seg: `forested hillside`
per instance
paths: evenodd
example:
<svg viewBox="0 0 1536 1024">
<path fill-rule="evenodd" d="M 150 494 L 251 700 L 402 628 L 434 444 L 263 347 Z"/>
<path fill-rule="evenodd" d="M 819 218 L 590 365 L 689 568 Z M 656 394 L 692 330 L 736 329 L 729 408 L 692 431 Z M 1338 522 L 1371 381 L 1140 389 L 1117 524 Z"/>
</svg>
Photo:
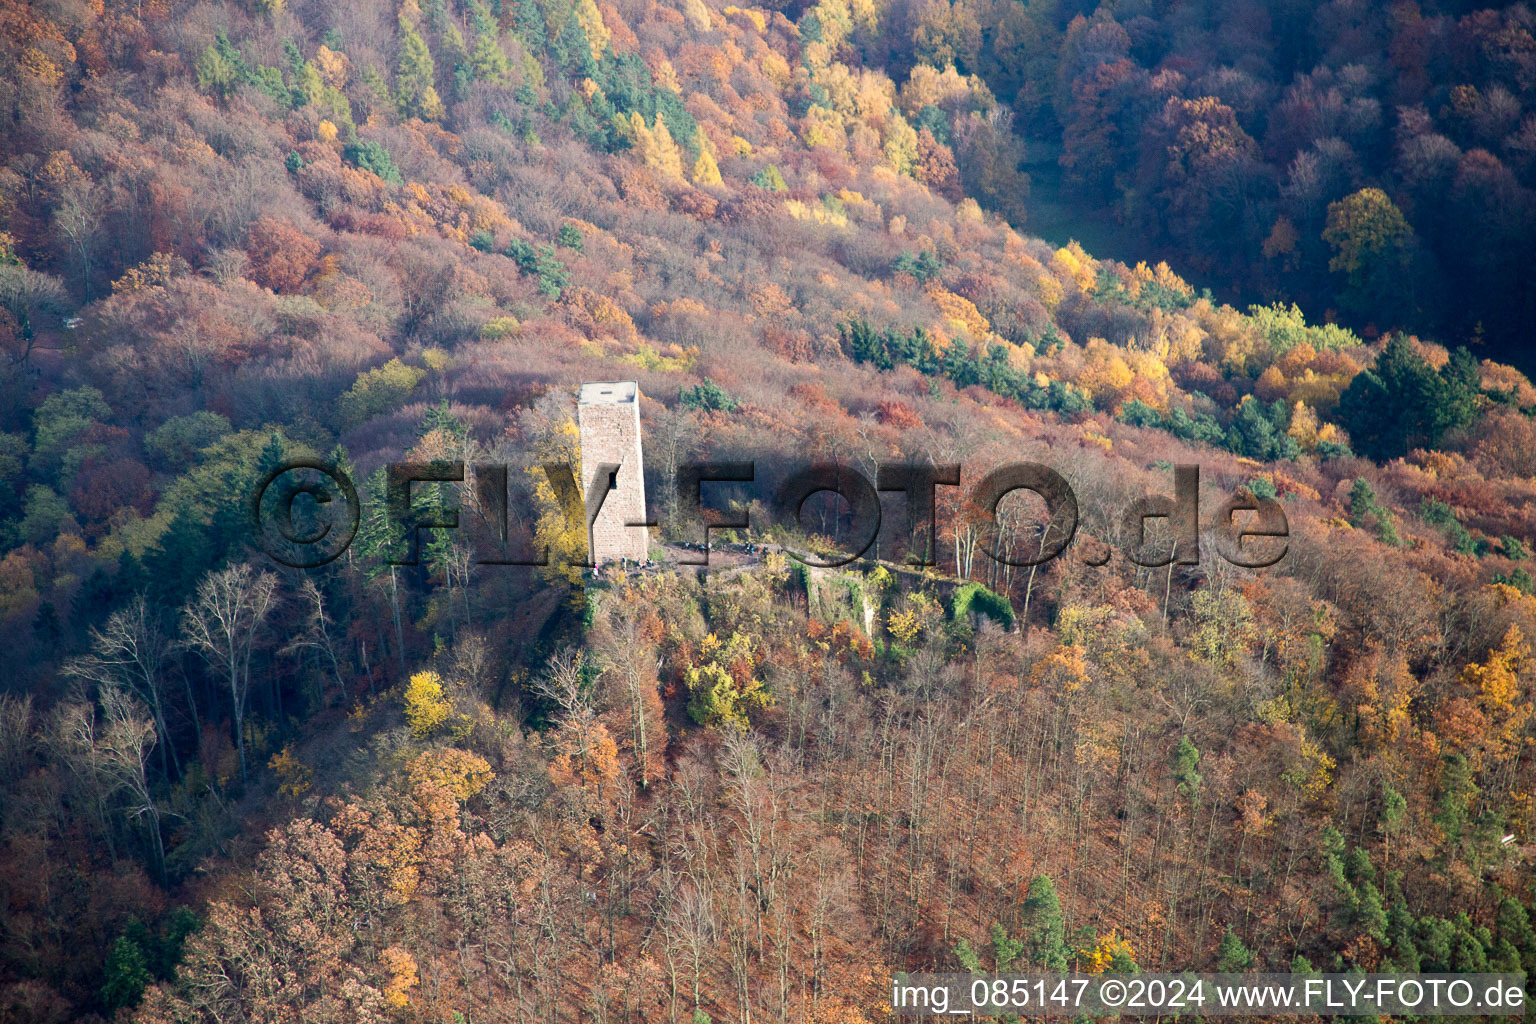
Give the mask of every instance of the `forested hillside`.
<svg viewBox="0 0 1536 1024">
<path fill-rule="evenodd" d="M 1536 388 L 1472 343 L 1522 322 L 1527 208 L 1518 162 L 1527 12 L 1324 7 L 1075 11 L 1063 3 L 717 7 L 712 0 L 341 0 L 0 2 L 0 645 L 0 1021 L 878 1021 L 894 969 L 1536 970 L 1533 695 Z M 559 559 L 584 549 L 543 466 L 579 467 L 577 384 L 637 379 L 659 568 L 590 574 Z M 924 460 L 962 464 L 964 488 L 939 487 L 935 566 L 911 568 L 895 543 L 837 570 L 809 571 L 776 547 L 837 549 L 849 524 L 834 504 L 775 522 L 772 488 L 803 457 L 878 472 Z M 1085 197 L 1121 205 L 1146 240 L 1243 289 L 1342 310 L 1334 323 L 1287 303 L 1224 305 L 1157 259 L 1127 265 L 1030 237 L 1026 147 L 1056 129 Z M 1237 568 L 1204 536 L 1199 564 L 1137 565 L 1123 510 L 1198 464 L 1203 527 L 1229 494 L 1279 500 L 1290 526 L 1286 557 L 1268 570 Z M 350 550 L 322 569 L 288 571 L 255 548 L 246 505 L 258 480 L 292 458 L 327 459 L 359 483 L 363 523 Z M 1025 459 L 1056 468 L 1075 489 L 1082 524 L 1070 551 L 1033 571 L 989 558 L 989 514 L 962 499 L 988 469 Z M 460 508 L 464 529 L 425 531 L 415 566 L 387 512 L 386 463 L 507 464 L 514 542 L 553 550 L 549 568 L 492 566 L 478 480 L 416 488 L 419 521 Z M 699 457 L 757 463 L 759 488 L 712 492 L 748 515 L 767 555 L 731 547 L 704 574 L 675 562 L 699 536 L 677 518 L 676 468 Z M 999 511 L 1020 551 L 1047 544 L 1033 506 L 1014 498 Z M 1403 138 L 1437 154 L 1439 179 L 1393 165 Z"/>
<path fill-rule="evenodd" d="M 1530 259 L 1536 180 L 1536 26 L 1528 6 L 1430 2 L 1224 3 L 1032 3 L 929 0 L 880 17 L 876 26 L 854 33 L 859 53 L 897 70 L 950 64 L 981 77 L 1035 145 L 1064 171 L 1064 204 L 1084 214 L 1104 214 L 1234 294 L 1298 302 L 1319 318 L 1328 310 L 1366 330 L 1412 329 L 1476 346 L 1529 369 L 1528 337 L 1536 296 L 1524 268 Z"/>
</svg>

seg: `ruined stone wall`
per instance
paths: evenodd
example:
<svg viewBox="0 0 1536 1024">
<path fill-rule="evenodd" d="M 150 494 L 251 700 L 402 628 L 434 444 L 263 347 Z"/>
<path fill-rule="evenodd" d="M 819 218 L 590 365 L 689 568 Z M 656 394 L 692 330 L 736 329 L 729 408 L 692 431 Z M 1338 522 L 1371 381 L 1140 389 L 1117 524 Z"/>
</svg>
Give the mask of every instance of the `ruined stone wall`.
<svg viewBox="0 0 1536 1024">
<path fill-rule="evenodd" d="M 633 400 L 613 403 L 583 402 L 578 406 L 584 494 L 595 495 L 604 483 L 598 476 L 601 464 L 620 464 L 615 476 L 616 486 L 609 492 L 591 529 L 591 560 L 597 564 L 626 557 L 632 560 L 645 560 L 649 550 L 649 535 L 645 527 L 629 527 L 624 524 L 645 522 L 644 484 L 639 411 L 639 395 L 636 387 Z"/>
</svg>

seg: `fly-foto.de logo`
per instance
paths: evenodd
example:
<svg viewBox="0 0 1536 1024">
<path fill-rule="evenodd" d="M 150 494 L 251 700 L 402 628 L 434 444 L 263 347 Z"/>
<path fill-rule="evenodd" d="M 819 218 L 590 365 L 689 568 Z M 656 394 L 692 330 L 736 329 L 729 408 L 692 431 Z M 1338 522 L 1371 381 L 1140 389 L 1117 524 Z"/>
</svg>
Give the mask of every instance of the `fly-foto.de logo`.
<svg viewBox="0 0 1536 1024">
<path fill-rule="evenodd" d="M 785 550 L 790 557 L 820 567 L 843 565 L 865 556 L 877 541 L 904 545 L 910 565 L 935 565 L 939 488 L 961 487 L 961 467 L 953 463 L 882 466 L 874 480 L 846 464 L 813 463 L 761 480 L 755 462 L 699 462 L 680 466 L 673 482 L 677 518 L 666 524 L 681 564 L 708 564 L 710 531 L 798 525 L 811 498 L 828 492 L 843 501 L 835 553 Z M 416 501 L 423 486 L 468 485 L 475 528 L 489 540 L 479 565 L 542 566 L 550 564 L 549 552 L 515 536 L 508 523 L 523 519 L 510 508 L 508 465 L 440 462 L 388 464 L 381 527 L 391 539 L 389 565 L 416 565 L 424 529 L 460 530 L 463 509 Z M 357 537 L 362 510 L 355 484 L 334 465 L 304 458 L 280 465 L 259 480 L 249 502 L 254 539 L 273 560 L 296 569 L 323 566 L 343 554 Z M 1041 565 L 1061 556 L 1079 539 L 1079 502 L 1067 479 L 1051 467 L 1023 461 L 991 469 L 965 493 L 963 506 L 979 513 L 980 550 L 1000 563 L 1022 567 Z M 641 467 L 600 461 L 584 468 L 585 488 L 567 464 L 540 466 L 568 527 L 584 530 L 587 540 L 584 568 L 622 559 L 644 561 L 655 522 L 643 518 L 643 493 L 621 504 L 640 509 L 640 518 L 620 517 L 614 528 L 599 532 L 606 509 L 610 515 L 626 491 L 644 488 Z M 1200 469 L 1193 464 L 1173 468 L 1173 494 L 1147 496 L 1131 501 L 1118 518 L 1124 556 L 1139 566 L 1194 565 L 1201 559 Z M 1260 568 L 1276 565 L 1288 550 L 1289 525 L 1278 501 L 1241 491 L 1227 499 L 1204 524 L 1218 556 L 1239 567 Z M 1044 505 L 1023 544 L 998 514 L 1005 499 L 1023 491 Z M 882 537 L 882 494 L 901 495 L 905 536 Z M 1104 565 L 1111 559 L 1108 544 L 1095 543 L 1078 556 L 1088 565 Z M 764 497 L 758 490 L 768 491 L 770 523 L 753 522 L 747 506 Z M 716 488 L 738 487 L 743 497 L 721 508 Z"/>
</svg>

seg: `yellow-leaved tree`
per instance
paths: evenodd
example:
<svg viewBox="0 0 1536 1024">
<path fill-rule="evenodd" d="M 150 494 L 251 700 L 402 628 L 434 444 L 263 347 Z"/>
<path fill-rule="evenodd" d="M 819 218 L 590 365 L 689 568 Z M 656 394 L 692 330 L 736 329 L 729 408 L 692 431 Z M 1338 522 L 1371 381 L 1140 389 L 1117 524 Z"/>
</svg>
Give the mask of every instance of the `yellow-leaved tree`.
<svg viewBox="0 0 1536 1024">
<path fill-rule="evenodd" d="M 1364 315 L 1380 314 L 1394 307 L 1394 301 L 1401 293 L 1415 243 L 1414 232 L 1402 213 L 1385 192 L 1377 188 L 1365 188 L 1329 205 L 1323 238 L 1334 250 L 1328 269 L 1346 274 L 1348 286 L 1339 294 L 1341 304 Z"/>
<path fill-rule="evenodd" d="M 721 186 L 723 182 L 715 157 L 707 137 L 701 129 L 694 134 L 699 151 L 699 156 L 693 167 L 693 181 L 696 186 Z"/>
<path fill-rule="evenodd" d="M 900 174 L 913 175 L 916 162 L 918 158 L 918 134 L 899 112 L 893 111 L 886 121 L 883 151 L 887 160 Z"/>
<path fill-rule="evenodd" d="M 1485 662 L 1468 664 L 1461 672 L 1461 682 L 1475 691 L 1474 700 L 1487 719 L 1487 727 L 1481 739 L 1490 752 L 1499 757 L 1507 756 L 1517 750 L 1525 727 L 1532 714 L 1532 702 L 1522 700 L 1521 674 L 1530 663 L 1530 649 L 1517 625 L 1510 624 L 1498 648 L 1491 650 Z"/>
<path fill-rule="evenodd" d="M 1090 680 L 1086 649 L 1081 644 L 1060 644 L 1048 655 L 1036 664 L 1030 676 L 1031 683 L 1044 688 L 1054 696 L 1069 698 L 1088 685 Z"/>
<path fill-rule="evenodd" d="M 288 744 L 270 758 L 268 764 L 279 780 L 278 791 L 284 795 L 298 797 L 309 791 L 313 778 L 313 770 L 297 758 L 292 751 L 292 744 Z"/>
<path fill-rule="evenodd" d="M 579 0 L 575 7 L 574 15 L 584 32 L 590 47 L 594 61 L 601 61 L 604 52 L 609 46 L 611 35 L 594 0 Z"/>
<path fill-rule="evenodd" d="M 543 571 L 548 575 L 565 578 L 574 585 L 579 583 L 588 552 L 584 502 L 581 493 L 582 478 L 579 427 L 567 416 L 534 443 L 534 462 L 529 468 L 533 485 L 536 514 L 534 533 L 536 550 L 547 555 L 547 565 Z M 545 467 L 551 467 L 556 474 L 553 478 Z"/>
<path fill-rule="evenodd" d="M 445 693 L 441 678 L 435 671 L 427 670 L 413 674 L 402 697 L 405 716 L 413 734 L 418 738 L 426 738 L 446 723 L 452 710 L 451 703 Z"/>
<path fill-rule="evenodd" d="M 685 675 L 691 696 L 688 706 L 689 715 L 699 724 L 733 724 L 744 728 L 749 725 L 749 712 L 769 706 L 772 702 L 771 695 L 753 671 L 760 658 L 749 635 L 737 632 L 723 643 L 712 633 L 702 641 L 700 663 L 686 668 Z"/>
<path fill-rule="evenodd" d="M 394 1008 L 402 1008 L 408 1005 L 408 991 L 419 984 L 419 970 L 417 962 L 409 952 L 398 946 L 389 946 L 380 955 L 381 964 L 388 976 L 383 991 L 386 1004 Z"/>
<path fill-rule="evenodd" d="M 407 774 L 413 786 L 434 785 L 445 790 L 461 803 L 481 791 L 495 776 L 490 764 L 479 755 L 457 748 L 445 747 L 425 751 L 414 758 L 407 764 Z"/>
<path fill-rule="evenodd" d="M 1088 973 L 1098 974 L 1113 969 L 1116 973 L 1135 970 L 1133 947 L 1130 942 L 1112 932 L 1093 945 L 1077 950 L 1079 968 Z"/>
<path fill-rule="evenodd" d="M 645 165 L 665 177 L 678 181 L 684 181 L 681 152 L 659 112 L 650 128 L 638 112 L 630 112 L 630 132 L 633 147 Z"/>
</svg>

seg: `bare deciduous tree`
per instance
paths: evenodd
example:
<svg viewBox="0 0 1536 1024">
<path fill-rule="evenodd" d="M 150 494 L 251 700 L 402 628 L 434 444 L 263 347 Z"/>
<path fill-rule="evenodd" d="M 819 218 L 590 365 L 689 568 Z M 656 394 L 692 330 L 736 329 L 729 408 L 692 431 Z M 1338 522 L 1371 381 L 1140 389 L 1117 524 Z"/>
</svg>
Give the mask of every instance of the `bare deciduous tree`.
<svg viewBox="0 0 1536 1024">
<path fill-rule="evenodd" d="M 592 694 L 586 678 L 587 657 L 585 652 L 573 647 L 565 647 L 550 658 L 545 673 L 530 683 L 532 691 L 556 703 L 570 718 L 587 718 L 593 714 Z"/>
<path fill-rule="evenodd" d="M 668 524 L 676 521 L 677 509 L 677 497 L 674 485 L 679 467 L 697 455 L 703 446 L 698 416 L 681 404 L 673 408 L 663 408 L 655 414 L 653 423 L 647 428 L 645 449 L 657 462 L 662 485 L 658 493 L 660 501 L 663 523 Z"/>
<path fill-rule="evenodd" d="M 141 594 L 125 607 L 112 613 L 102 628 L 91 628 L 91 652 L 66 664 L 64 674 L 106 686 L 125 686 L 134 692 L 152 712 L 160 742 L 161 768 L 169 776 L 172 765 L 180 775 L 179 759 L 171 743 L 165 710 L 166 701 L 164 669 L 174 644 L 158 612 Z M 196 724 L 196 707 L 189 684 L 187 697 Z"/>
<path fill-rule="evenodd" d="M 43 313 L 62 313 L 67 307 L 68 297 L 63 285 L 57 278 L 19 265 L 0 265 L 0 307 L 10 313 L 15 322 L 14 341 L 7 354 L 12 363 L 28 364 L 37 339 L 35 317 Z"/>
<path fill-rule="evenodd" d="M 33 697 L 29 694 L 18 696 L 3 693 L 0 697 L 0 784 L 9 785 L 24 775 L 37 743 L 33 715 Z"/>
<path fill-rule="evenodd" d="M 303 630 L 281 649 L 280 653 L 287 654 L 306 649 L 316 651 L 327 665 L 338 687 L 345 690 L 334 642 L 331 635 L 332 621 L 325 608 L 324 597 L 311 578 L 305 577 L 299 589 L 310 606 Z"/>
<path fill-rule="evenodd" d="M 635 760 L 636 779 L 642 789 L 648 787 L 652 778 L 652 746 L 663 741 L 661 724 L 647 702 L 655 703 L 655 668 L 657 660 L 644 635 L 642 608 L 638 601 L 620 601 L 611 603 L 606 620 L 607 629 L 601 634 L 600 645 L 601 656 L 617 681 L 630 717 L 630 740 Z"/>
<path fill-rule="evenodd" d="M 164 879 L 165 853 L 161 831 L 160 810 L 151 792 L 146 767 L 151 749 L 158 742 L 154 724 L 140 713 L 137 701 L 123 689 L 112 685 L 103 685 L 99 693 L 105 719 L 98 743 L 100 750 L 99 765 L 116 789 L 128 792 L 130 803 L 126 810 L 130 818 L 145 821 L 152 835 L 157 873 Z"/>
<path fill-rule="evenodd" d="M 244 564 L 207 575 L 199 585 L 196 595 L 184 610 L 182 621 L 183 644 L 200 654 L 212 668 L 224 675 L 230 694 L 241 765 L 242 781 L 247 776 L 243 726 L 250 686 L 250 659 L 262 627 L 275 602 L 277 578 L 273 573 L 256 572 Z"/>
<path fill-rule="evenodd" d="M 693 1007 L 699 1008 L 702 1000 L 702 977 L 716 939 L 717 923 L 709 897 L 691 882 L 683 886 L 680 893 L 666 903 L 666 909 L 662 916 L 662 928 L 669 950 L 680 951 L 690 970 Z"/>
</svg>

